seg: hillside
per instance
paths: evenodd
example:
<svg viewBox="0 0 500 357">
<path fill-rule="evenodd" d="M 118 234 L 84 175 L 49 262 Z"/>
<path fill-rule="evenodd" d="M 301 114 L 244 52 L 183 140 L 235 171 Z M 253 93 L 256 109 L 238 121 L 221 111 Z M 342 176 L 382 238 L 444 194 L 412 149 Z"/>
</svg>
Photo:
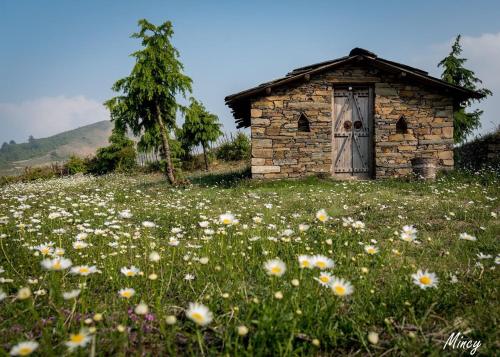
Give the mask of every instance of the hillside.
<svg viewBox="0 0 500 357">
<path fill-rule="evenodd" d="M 0 151 L 0 175 L 14 175 L 20 173 L 26 166 L 38 166 L 67 160 L 71 155 L 75 155 L 83 157 L 93 155 L 97 148 L 107 145 L 112 126 L 111 122 L 107 121 L 101 121 L 64 132 L 45 138 L 35 139 L 28 143 L 11 144 L 3 145 Z"/>
</svg>

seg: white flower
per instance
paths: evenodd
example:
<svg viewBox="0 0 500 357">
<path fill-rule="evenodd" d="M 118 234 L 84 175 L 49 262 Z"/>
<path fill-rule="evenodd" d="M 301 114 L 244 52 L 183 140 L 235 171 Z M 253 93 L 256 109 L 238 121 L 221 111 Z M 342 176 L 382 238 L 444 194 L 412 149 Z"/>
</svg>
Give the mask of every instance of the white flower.
<svg viewBox="0 0 500 357">
<path fill-rule="evenodd" d="M 378 344 L 379 340 L 379 336 L 377 332 L 372 331 L 368 333 L 368 338 L 369 342 L 375 345 Z"/>
<path fill-rule="evenodd" d="M 475 241 L 478 239 L 474 236 L 470 235 L 469 234 L 464 232 L 459 235 L 459 239 L 471 241 Z"/>
<path fill-rule="evenodd" d="M 201 304 L 195 303 L 189 303 L 189 306 L 187 311 L 186 312 L 186 316 L 197 324 L 201 326 L 203 326 L 207 325 L 212 321 L 213 317 L 213 315 L 207 307 Z"/>
<path fill-rule="evenodd" d="M 199 226 L 202 228 L 207 228 L 209 226 L 209 222 L 207 221 L 201 221 L 200 223 L 199 221 Z"/>
<path fill-rule="evenodd" d="M 404 233 L 412 235 L 416 235 L 418 231 L 417 230 L 413 225 L 405 225 L 404 227 L 403 225 L 402 232 Z"/>
<path fill-rule="evenodd" d="M 160 261 L 160 257 L 161 258 L 159 253 L 155 251 L 154 251 L 149 254 L 149 260 L 153 262 L 157 262 Z"/>
<path fill-rule="evenodd" d="M 47 270 L 60 271 L 69 268 L 72 264 L 71 260 L 65 258 L 59 257 L 52 259 L 44 259 L 41 263 L 42 267 L 46 269 Z"/>
<path fill-rule="evenodd" d="M 19 289 L 17 293 L 17 298 L 21 300 L 24 300 L 30 297 L 31 297 L 32 293 L 30 288 L 28 287 L 24 287 L 20 289 Z"/>
<path fill-rule="evenodd" d="M 88 243 L 85 242 L 80 240 L 77 240 L 73 242 L 73 248 L 78 250 L 79 249 L 83 249 L 87 247 L 88 247 Z"/>
<path fill-rule="evenodd" d="M 81 291 L 82 290 L 76 289 L 66 292 L 63 292 L 63 298 L 66 300 L 70 300 L 75 298 L 78 297 Z"/>
<path fill-rule="evenodd" d="M 87 276 L 94 273 L 100 272 L 97 268 L 96 266 L 80 265 L 82 266 L 75 266 L 71 268 L 70 273 L 73 274 L 83 276 Z"/>
<path fill-rule="evenodd" d="M 378 253 L 379 249 L 376 247 L 372 245 L 366 245 L 364 248 L 365 252 L 370 255 L 374 255 L 374 254 Z"/>
<path fill-rule="evenodd" d="M 321 255 L 316 255 L 311 258 L 312 264 L 313 266 L 318 268 L 322 270 L 327 269 L 333 268 L 334 264 L 333 260 L 325 256 Z"/>
<path fill-rule="evenodd" d="M 0 289 L 0 302 L 4 300 L 7 296 L 7 295 L 4 291 Z"/>
<path fill-rule="evenodd" d="M 408 242 L 412 242 L 416 240 L 416 236 L 415 235 L 403 232 L 401 232 L 400 237 L 401 240 Z"/>
<path fill-rule="evenodd" d="M 266 270 L 268 275 L 276 276 L 280 277 L 281 276 L 285 273 L 286 269 L 286 265 L 285 264 L 282 260 L 278 259 L 271 259 L 273 260 L 269 260 L 264 263 L 264 267 Z"/>
<path fill-rule="evenodd" d="M 33 249 L 38 250 L 43 256 L 52 255 L 54 250 L 53 247 L 54 243 L 53 242 L 49 242 L 47 243 L 46 243 L 33 247 Z"/>
<path fill-rule="evenodd" d="M 39 346 L 38 342 L 32 341 L 25 341 L 19 343 L 12 347 L 10 351 L 10 355 L 15 356 L 25 356 L 29 355 L 35 351 Z"/>
<path fill-rule="evenodd" d="M 235 219 L 234 215 L 233 215 L 229 213 L 225 213 L 220 215 L 219 218 L 220 223 L 224 224 L 225 225 L 229 225 L 234 223 Z"/>
<path fill-rule="evenodd" d="M 127 210 L 124 210 L 120 212 L 119 211 L 119 216 L 124 219 L 128 219 L 132 217 L 133 216 L 129 209 L 125 209 Z"/>
<path fill-rule="evenodd" d="M 304 232 L 308 230 L 310 227 L 309 225 L 305 224 L 299 224 L 298 228 L 300 232 Z"/>
<path fill-rule="evenodd" d="M 140 302 L 135 308 L 134 310 L 135 314 L 140 315 L 145 315 L 149 312 L 149 308 L 148 305 L 143 302 Z"/>
<path fill-rule="evenodd" d="M 488 254 L 484 254 L 481 252 L 477 254 L 478 259 L 490 259 L 494 256 Z"/>
<path fill-rule="evenodd" d="M 322 286 L 330 286 L 333 280 L 333 276 L 329 273 L 325 272 L 321 272 L 319 278 L 317 278 L 315 277 L 314 279 L 319 282 Z"/>
<path fill-rule="evenodd" d="M 338 296 L 346 296 L 352 294 L 353 290 L 354 290 L 352 284 L 349 282 L 343 279 L 335 277 L 332 277 L 332 281 L 330 284 L 333 293 Z"/>
<path fill-rule="evenodd" d="M 190 273 L 186 274 L 184 277 L 184 280 L 189 281 L 196 279 L 194 278 L 196 277 L 192 274 L 188 274 Z"/>
<path fill-rule="evenodd" d="M 299 255 L 298 258 L 300 268 L 306 268 L 311 269 L 314 267 L 312 257 L 311 257 L 307 255 Z"/>
<path fill-rule="evenodd" d="M 422 289 L 432 288 L 437 286 L 439 280 L 436 275 L 435 273 L 431 273 L 426 270 L 425 271 L 419 270 L 416 272 L 418 273 L 412 274 L 413 282 L 417 285 Z"/>
<path fill-rule="evenodd" d="M 262 217 L 256 216 L 252 218 L 253 222 L 257 224 L 261 223 L 263 221 Z"/>
<path fill-rule="evenodd" d="M 156 227 L 156 224 L 154 222 L 148 221 L 143 221 L 142 224 L 142 226 L 148 228 L 152 228 Z"/>
<path fill-rule="evenodd" d="M 352 225 L 352 227 L 359 230 L 363 230 L 365 228 L 365 224 L 363 222 L 359 221 L 355 221 Z"/>
<path fill-rule="evenodd" d="M 131 268 L 126 267 L 122 267 L 120 271 L 121 271 L 122 274 L 126 276 L 131 277 L 138 275 L 140 272 L 140 271 L 137 267 L 133 266 L 129 267 Z"/>
<path fill-rule="evenodd" d="M 324 222 L 325 222 L 330 218 L 324 209 L 320 209 L 320 210 L 316 212 L 316 217 L 319 221 Z"/>
<path fill-rule="evenodd" d="M 135 295 L 135 290 L 132 288 L 123 288 L 125 289 L 120 289 L 118 293 L 120 297 L 127 298 L 125 299 L 130 299 L 131 297 Z"/>
<path fill-rule="evenodd" d="M 72 350 L 78 347 L 84 347 L 90 342 L 91 338 L 88 332 L 89 331 L 85 329 L 81 329 L 77 334 L 70 334 L 70 336 L 69 341 L 65 342 L 66 346 L 71 350 Z"/>
</svg>

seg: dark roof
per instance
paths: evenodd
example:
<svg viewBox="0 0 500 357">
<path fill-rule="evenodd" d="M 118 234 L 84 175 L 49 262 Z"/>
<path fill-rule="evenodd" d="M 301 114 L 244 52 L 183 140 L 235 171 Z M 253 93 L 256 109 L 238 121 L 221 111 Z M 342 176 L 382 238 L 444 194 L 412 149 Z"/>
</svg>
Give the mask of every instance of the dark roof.
<svg viewBox="0 0 500 357">
<path fill-rule="evenodd" d="M 353 62 L 363 62 L 386 71 L 404 74 L 405 78 L 420 82 L 426 85 L 436 87 L 444 90 L 451 96 L 460 101 L 472 98 L 481 98 L 482 94 L 462 87 L 453 85 L 442 80 L 431 76 L 425 71 L 399 63 L 381 58 L 372 52 L 361 48 L 355 48 L 350 51 L 349 55 L 332 60 L 326 61 L 295 69 L 290 72 L 284 77 L 267 82 L 246 90 L 227 96 L 225 99 L 226 104 L 231 108 L 238 128 L 250 126 L 250 99 L 266 94 L 269 94 L 271 89 L 297 81 L 307 79 L 312 75 Z"/>
</svg>

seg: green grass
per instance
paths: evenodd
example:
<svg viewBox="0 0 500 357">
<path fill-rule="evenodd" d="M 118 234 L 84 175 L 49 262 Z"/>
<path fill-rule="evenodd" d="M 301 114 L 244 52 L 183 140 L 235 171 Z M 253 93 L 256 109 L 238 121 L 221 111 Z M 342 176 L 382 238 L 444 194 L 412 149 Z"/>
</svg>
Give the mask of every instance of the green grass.
<svg viewBox="0 0 500 357">
<path fill-rule="evenodd" d="M 450 333 L 459 331 L 482 343 L 478 353 L 492 356 L 499 347 L 498 269 L 494 258 L 498 256 L 499 221 L 491 213 L 499 213 L 499 182 L 497 176 L 449 175 L 433 183 L 392 181 L 340 182 L 316 179 L 264 182 L 246 180 L 244 171 L 235 175 L 215 174 L 193 178 L 194 185 L 172 189 L 158 176 L 112 176 L 97 178 L 68 178 L 2 187 L 0 203 L 0 265 L 4 270 L 0 287 L 8 296 L 0 303 L 0 355 L 7 354 L 13 345 L 23 340 L 36 340 L 40 345 L 37 351 L 40 355 L 62 356 L 67 350 L 65 342 L 83 327 L 96 329 L 89 345 L 74 351 L 81 355 L 246 355 L 250 356 L 371 354 L 402 355 L 438 355 L 453 352 L 442 348 Z M 95 265 L 103 273 L 82 277 L 41 269 L 41 259 L 30 247 L 49 241 L 65 249 L 65 256 L 76 265 Z M 336 261 L 331 273 L 352 283 L 355 292 L 346 297 L 339 297 L 313 279 L 319 276 L 319 269 L 299 269 L 297 257 L 301 254 L 323 254 Z M 205 327 L 198 327 L 184 315 L 189 302 L 201 302 L 213 312 L 214 320 Z M 438 287 L 421 290 L 410 278 L 419 268 L 438 274 Z M 263 267 L 264 261 L 278 257 L 286 263 L 287 270 L 282 277 L 269 277 Z M 396 233 L 405 225 L 416 225 L 419 244 L 402 241 Z M 87 229 L 89 247 L 76 251 L 71 244 L 79 232 Z M 46 294 L 22 300 L 16 298 L 18 289 L 28 285 L 33 292 L 44 288 Z M 342 219 L 349 217 L 365 223 L 364 232 L 344 226 Z M 147 318 L 135 315 L 132 310 L 141 300 L 148 304 L 150 313 Z M 219 223 L 219 214 L 232 212 L 240 223 L 228 226 Z M 127 277 L 120 273 L 121 267 L 135 265 L 144 273 L 140 276 Z M 82 292 L 76 300 L 63 300 L 61 293 L 80 287 Z M 129 300 L 119 298 L 118 289 L 133 287 L 137 293 Z M 314 215 L 323 207 L 332 218 L 325 223 L 319 222 Z M 215 234 L 207 236 L 198 224 L 206 220 Z M 380 251 L 372 256 L 364 252 L 366 244 L 376 245 Z M 378 332 L 379 342 L 375 346 L 366 337 L 370 331 Z M 161 254 L 161 260 L 155 264 L 147 259 L 152 250 Z M 462 231 L 477 236 L 477 241 L 459 240 Z M 48 219 L 49 212 L 69 212 L 66 217 Z M 121 219 L 118 212 L 129 208 L 133 218 Z M 236 328 L 243 325 L 249 329 L 248 335 L 240 336 Z M 86 321 L 96 313 L 103 313 L 103 321 Z M 178 317 L 175 325 L 168 325 L 165 318 L 171 315 Z M 156 222 L 157 228 L 144 228 L 142 221 Z M 299 232 L 298 227 L 302 222 L 311 226 L 306 232 Z M 281 235 L 287 228 L 294 231 L 288 238 Z M 481 252 L 493 257 L 479 260 L 477 254 Z M 180 244 L 174 247 L 168 244 L 176 236 Z M 184 280 L 186 274 L 194 274 L 195 280 Z M 152 272 L 158 275 L 158 280 L 147 279 Z M 262 223 L 254 223 L 253 217 L 262 216 Z M 277 291 L 283 294 L 282 300 L 274 298 Z M 456 275 L 458 282 L 451 283 L 451 274 Z M 207 257 L 209 262 L 203 265 L 199 259 Z M 292 284 L 292 279 L 299 279 L 299 287 Z M 182 233 L 171 232 L 173 228 L 180 228 Z M 61 227 L 65 233 L 55 233 Z"/>
</svg>

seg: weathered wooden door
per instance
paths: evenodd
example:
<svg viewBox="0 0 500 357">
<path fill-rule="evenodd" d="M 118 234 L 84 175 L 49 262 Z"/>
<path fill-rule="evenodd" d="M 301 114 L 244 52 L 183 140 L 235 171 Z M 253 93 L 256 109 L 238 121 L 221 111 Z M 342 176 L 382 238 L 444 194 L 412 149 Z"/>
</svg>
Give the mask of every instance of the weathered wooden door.
<svg viewBox="0 0 500 357">
<path fill-rule="evenodd" d="M 372 143 L 373 127 L 372 127 L 371 88 L 334 88 L 333 123 L 333 151 L 332 149 L 333 159 L 332 169 L 334 177 L 345 178 L 370 178 L 372 171 Z"/>
</svg>

